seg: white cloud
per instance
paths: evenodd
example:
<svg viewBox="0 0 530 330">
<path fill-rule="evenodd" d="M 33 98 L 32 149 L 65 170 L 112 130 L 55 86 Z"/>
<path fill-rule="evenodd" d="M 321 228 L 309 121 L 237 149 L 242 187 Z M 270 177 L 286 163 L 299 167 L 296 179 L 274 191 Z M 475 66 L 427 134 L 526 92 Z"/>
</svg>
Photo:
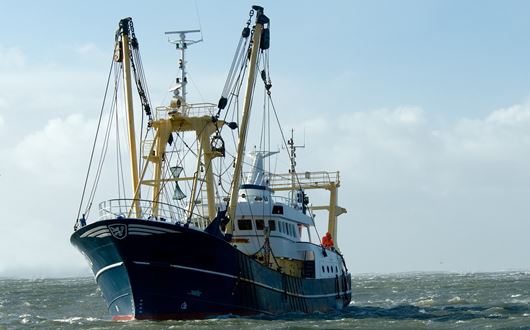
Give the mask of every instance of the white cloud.
<svg viewBox="0 0 530 330">
<path fill-rule="evenodd" d="M 519 105 L 515 105 L 509 108 L 501 109 L 497 110 L 493 112 L 486 118 L 485 122 L 496 123 L 505 125 L 524 124 L 528 124 L 530 121 L 530 111 L 526 105 L 526 107 Z"/>
<path fill-rule="evenodd" d="M 87 119 L 80 114 L 73 114 L 63 118 L 49 120 L 41 129 L 27 135 L 13 147 L 0 150 L 0 195 L 6 206 L 4 213 L 5 219 L 19 219 L 16 226 L 6 226 L 3 230 L 3 238 L 0 243 L 0 270 L 9 275 L 28 276 L 59 275 L 61 271 L 65 274 L 83 274 L 85 267 L 82 259 L 70 245 L 68 239 L 76 216 L 83 180 L 87 166 L 87 152 L 90 148 L 95 128 L 95 120 Z"/>
<path fill-rule="evenodd" d="M 16 47 L 11 47 L 5 48 L 0 45 L 0 69 L 20 69 L 25 67 L 26 63 L 26 57 L 20 49 Z"/>
<path fill-rule="evenodd" d="M 524 237 L 530 226 L 522 215 L 530 213 L 526 198 L 530 193 L 530 111 L 529 105 L 517 105 L 495 111 L 481 119 L 460 119 L 451 123 L 441 124 L 418 107 L 402 107 L 346 114 L 335 118 L 323 117 L 314 118 L 296 126 L 300 133 L 305 126 L 307 134 L 306 150 L 299 151 L 298 170 L 312 169 L 340 170 L 342 177 L 340 203 L 350 211 L 340 219 L 341 233 L 339 240 L 350 264 L 360 271 L 453 270 L 495 270 L 484 265 L 496 265 L 505 269 L 517 267 L 530 268 L 530 262 L 514 251 L 529 250 L 530 244 Z M 487 262 L 493 248 L 496 254 L 508 256 Z"/>
<path fill-rule="evenodd" d="M 82 165 L 81 159 L 85 158 L 79 156 L 79 150 L 86 151 L 84 147 L 88 145 L 93 138 L 96 123 L 92 120 L 87 121 L 81 114 L 73 114 L 64 119 L 51 119 L 43 129 L 27 136 L 19 143 L 15 147 L 13 151 L 14 160 L 18 168 L 32 175 L 37 176 L 44 175 L 43 179 L 59 182 L 68 181 L 71 176 L 80 169 L 77 165 Z"/>
</svg>

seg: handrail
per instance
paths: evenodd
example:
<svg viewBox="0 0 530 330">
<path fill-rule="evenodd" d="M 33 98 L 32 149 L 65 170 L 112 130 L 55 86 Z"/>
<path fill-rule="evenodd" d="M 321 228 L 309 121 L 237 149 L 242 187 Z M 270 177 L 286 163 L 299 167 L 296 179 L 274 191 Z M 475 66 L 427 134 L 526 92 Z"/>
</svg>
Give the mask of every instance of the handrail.
<svg viewBox="0 0 530 330">
<path fill-rule="evenodd" d="M 137 216 L 138 219 L 152 220 L 157 221 L 162 221 L 174 223 L 183 223 L 187 221 L 187 210 L 181 207 L 161 202 L 156 202 L 158 209 L 158 216 L 155 217 L 152 213 L 153 201 L 147 200 L 121 199 L 111 199 L 101 202 L 99 205 L 99 220 L 115 219 L 121 217 L 126 217 L 132 205 L 137 202 L 141 207 L 142 213 Z M 209 223 L 209 219 L 197 213 L 193 213 L 191 222 L 200 227 L 204 227 Z"/>
<path fill-rule="evenodd" d="M 185 104 L 178 108 L 174 108 L 167 106 L 160 106 L 156 107 L 157 118 L 168 118 L 168 112 L 172 112 L 176 110 L 182 115 L 188 117 L 211 116 L 215 114 L 217 108 L 215 104 L 211 103 L 196 103 L 192 104 Z"/>
<path fill-rule="evenodd" d="M 294 176 L 294 182 L 296 187 L 300 187 L 304 189 L 324 187 L 332 185 L 339 186 L 340 184 L 340 172 L 334 172 L 319 171 L 315 172 L 311 172 L 278 174 L 269 174 L 269 186 L 274 190 L 285 190 L 293 187 L 293 174 Z"/>
</svg>

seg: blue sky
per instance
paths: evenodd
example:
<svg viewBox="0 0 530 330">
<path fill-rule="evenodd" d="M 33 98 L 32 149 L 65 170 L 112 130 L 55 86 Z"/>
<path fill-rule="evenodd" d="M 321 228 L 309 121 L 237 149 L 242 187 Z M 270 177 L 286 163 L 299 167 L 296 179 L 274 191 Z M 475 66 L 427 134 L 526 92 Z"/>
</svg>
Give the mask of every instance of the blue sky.
<svg viewBox="0 0 530 330">
<path fill-rule="evenodd" d="M 340 1 L 329 4 L 317 1 L 299 2 L 272 2 L 263 4 L 274 18 L 272 25 L 275 35 L 273 41 L 277 54 L 288 58 L 274 58 L 278 70 L 289 68 L 292 74 L 317 86 L 324 85 L 337 75 L 349 75 L 352 85 L 347 86 L 348 97 L 342 99 L 349 102 L 347 107 L 361 110 L 407 104 L 417 105 L 454 117 L 461 113 L 480 115 L 527 97 L 525 82 L 529 74 L 526 63 L 530 54 L 527 39 L 530 24 L 526 17 L 530 4 L 523 1 L 398 1 Z M 164 40 L 163 31 L 191 26 L 198 27 L 197 6 L 208 46 L 201 45 L 194 55 L 197 67 L 203 67 L 213 54 L 223 63 L 229 61 L 234 43 L 250 2 L 183 1 L 178 3 L 170 1 L 158 1 L 155 6 L 133 1 L 91 2 L 50 1 L 45 4 L 30 2 L 8 2 L 3 4 L 3 18 L 0 26 L 3 32 L 2 45 L 17 45 L 35 62 L 42 61 L 44 65 L 50 62 L 66 67 L 92 66 L 96 70 L 96 64 L 71 55 L 67 48 L 91 42 L 104 51 L 112 44 L 112 31 L 120 17 L 133 16 L 147 59 L 160 58 L 170 61 L 172 54 L 158 47 Z M 223 70 L 222 66 L 207 66 L 207 70 Z M 161 62 L 151 70 L 164 69 Z M 157 49 L 157 53 L 148 53 L 147 49 Z"/>
<path fill-rule="evenodd" d="M 527 241 L 530 185 L 530 38 L 529 1 L 266 1 L 261 3 L 271 20 L 271 71 L 275 101 L 287 128 L 305 131 L 308 148 L 299 152 L 300 162 L 312 170 L 340 170 L 344 178 L 340 201 L 350 211 L 340 219 L 342 247 L 352 271 L 359 273 L 409 271 L 489 271 L 530 268 L 530 245 Z M 0 198 L 8 208 L 0 223 L 6 233 L 0 244 L 0 275 L 69 275 L 87 272 L 82 258 L 68 243 L 85 167 L 81 155 L 87 154 L 101 100 L 118 21 L 125 16 L 133 17 L 154 104 L 163 103 L 176 72 L 176 53 L 168 44 L 164 31 L 203 27 L 204 42 L 190 49 L 190 75 L 200 90 L 190 87 L 191 99 L 217 102 L 243 24 L 253 1 L 196 1 L 94 1 L 0 2 L 0 132 Z M 15 228 L 4 219 L 19 219 L 21 207 L 29 213 Z M 41 233 L 29 241 L 28 233 Z"/>
</svg>

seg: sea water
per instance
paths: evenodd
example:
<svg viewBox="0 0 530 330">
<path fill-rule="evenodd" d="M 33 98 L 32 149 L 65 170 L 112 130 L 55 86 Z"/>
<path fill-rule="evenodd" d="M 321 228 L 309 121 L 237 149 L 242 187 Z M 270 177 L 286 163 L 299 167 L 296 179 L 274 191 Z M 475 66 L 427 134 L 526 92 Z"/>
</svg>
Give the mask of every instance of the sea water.
<svg viewBox="0 0 530 330">
<path fill-rule="evenodd" d="M 0 279 L 0 329 L 207 329 L 215 327 L 239 329 L 349 329 L 353 328 L 374 329 L 394 328 L 409 329 L 423 328 L 442 329 L 483 329 L 530 328 L 530 272 L 506 272 L 502 273 L 475 273 L 463 274 L 441 273 L 419 273 L 380 275 L 357 275 L 352 278 L 352 304 L 343 310 L 329 313 L 289 314 L 274 316 L 241 317 L 230 315 L 203 320 L 189 321 L 129 321 L 121 322 L 111 321 L 101 294 L 92 278 L 44 279 Z"/>
</svg>

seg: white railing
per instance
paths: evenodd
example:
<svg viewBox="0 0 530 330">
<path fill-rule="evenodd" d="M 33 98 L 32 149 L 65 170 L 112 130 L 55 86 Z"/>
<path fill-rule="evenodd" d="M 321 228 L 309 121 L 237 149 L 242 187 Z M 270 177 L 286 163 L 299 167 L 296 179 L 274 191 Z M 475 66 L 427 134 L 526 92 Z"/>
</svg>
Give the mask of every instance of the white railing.
<svg viewBox="0 0 530 330">
<path fill-rule="evenodd" d="M 137 201 L 141 214 L 136 214 L 136 209 L 133 205 L 134 199 L 113 199 L 99 203 L 99 220 L 104 220 L 120 218 L 133 218 L 156 221 L 161 221 L 175 223 L 186 223 L 188 220 L 188 214 L 186 210 L 180 207 L 160 202 L 156 203 L 158 207 L 158 211 L 156 217 L 153 213 L 153 202 L 146 200 L 137 200 Z M 209 223 L 209 220 L 197 214 L 192 214 L 190 221 L 194 224 L 201 228 Z"/>
<path fill-rule="evenodd" d="M 321 171 L 317 172 L 290 173 L 284 174 L 269 174 L 269 186 L 274 190 L 282 190 L 289 189 L 293 184 L 293 178 L 295 187 L 309 188 L 324 187 L 331 184 L 340 185 L 340 176 L 339 172 L 330 172 Z"/>
<path fill-rule="evenodd" d="M 168 113 L 176 111 L 176 113 L 182 116 L 193 117 L 208 116 L 212 116 L 216 114 L 217 106 L 212 103 L 196 103 L 194 104 L 188 104 L 184 105 L 177 109 L 166 106 L 160 106 L 156 107 L 156 119 L 168 118 Z"/>
</svg>

